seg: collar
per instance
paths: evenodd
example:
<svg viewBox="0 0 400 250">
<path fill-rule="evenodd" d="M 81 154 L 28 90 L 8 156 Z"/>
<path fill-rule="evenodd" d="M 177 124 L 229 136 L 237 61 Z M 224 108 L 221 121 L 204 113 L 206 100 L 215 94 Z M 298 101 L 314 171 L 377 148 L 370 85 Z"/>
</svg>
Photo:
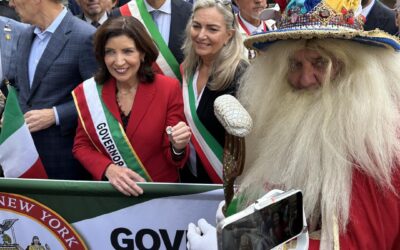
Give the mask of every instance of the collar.
<svg viewBox="0 0 400 250">
<path fill-rule="evenodd" d="M 67 9 L 64 7 L 63 9 L 54 20 L 46 29 L 47 30 L 42 31 L 36 26 L 34 29 L 34 33 L 40 37 L 40 36 L 46 34 L 44 33 L 49 33 L 53 34 L 59 26 L 66 15 L 67 13 Z"/>
<path fill-rule="evenodd" d="M 108 14 L 106 10 L 104 13 L 98 21 L 98 23 L 103 24 L 108 18 Z M 88 18 L 85 14 L 84 16 L 85 20 L 89 23 L 92 23 L 93 20 L 89 17 Z"/>
<path fill-rule="evenodd" d="M 239 11 L 238 17 L 241 20 L 248 30 L 250 34 L 253 34 L 255 32 L 262 32 L 266 31 L 265 23 L 262 21 L 261 21 L 259 26 L 255 26 L 250 23 L 243 18 Z"/>
<path fill-rule="evenodd" d="M 166 0 L 162 6 L 158 9 L 159 11 L 164 13 L 166 14 L 170 14 L 170 16 L 172 12 L 171 9 L 171 0 Z M 146 0 L 144 2 L 144 3 L 146 7 L 146 8 L 150 14 L 153 10 L 157 10 L 156 9 L 149 5 Z"/>
<path fill-rule="evenodd" d="M 362 9 L 361 13 L 363 16 L 367 18 L 367 17 L 369 14 L 372 8 L 375 3 L 375 0 L 372 0 L 366 7 Z"/>
</svg>

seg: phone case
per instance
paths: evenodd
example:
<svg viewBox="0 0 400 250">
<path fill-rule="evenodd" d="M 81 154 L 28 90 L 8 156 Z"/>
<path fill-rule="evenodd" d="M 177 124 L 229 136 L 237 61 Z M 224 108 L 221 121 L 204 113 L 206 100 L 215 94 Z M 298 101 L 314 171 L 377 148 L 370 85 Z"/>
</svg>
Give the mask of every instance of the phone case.
<svg viewBox="0 0 400 250">
<path fill-rule="evenodd" d="M 302 195 L 300 190 L 291 190 L 286 192 L 272 193 L 268 193 L 245 209 L 237 213 L 222 220 L 217 226 L 219 249 L 227 249 L 231 250 L 238 249 L 268 249 L 288 241 L 294 238 L 301 233 L 303 224 L 302 209 Z M 288 220 L 285 223 L 283 216 Z M 295 203 L 295 208 L 291 207 Z M 285 216 L 280 215 L 285 213 Z M 245 245 L 252 245 L 251 247 Z"/>
</svg>

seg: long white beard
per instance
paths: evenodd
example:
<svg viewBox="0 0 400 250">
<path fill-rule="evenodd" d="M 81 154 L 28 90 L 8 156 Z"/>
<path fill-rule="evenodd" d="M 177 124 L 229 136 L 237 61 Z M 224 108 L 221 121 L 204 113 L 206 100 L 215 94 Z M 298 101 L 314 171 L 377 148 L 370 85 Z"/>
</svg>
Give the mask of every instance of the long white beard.
<svg viewBox="0 0 400 250">
<path fill-rule="evenodd" d="M 400 92 L 389 83 L 383 83 L 381 71 L 377 76 L 361 73 L 357 82 L 348 77 L 325 83 L 319 89 L 294 91 L 288 83 L 279 81 L 279 72 L 267 85 L 265 78 L 255 79 L 253 72 L 249 72 L 253 82 L 241 90 L 241 98 L 253 118 L 255 126 L 252 133 L 246 140 L 246 169 L 241 184 L 241 190 L 248 201 L 256 200 L 272 187 L 278 187 L 282 189 L 302 189 L 304 197 L 304 207 L 306 216 L 313 227 L 321 218 L 322 226 L 322 238 L 330 243 L 333 238 L 332 218 L 338 218 L 340 230 L 344 232 L 349 219 L 352 170 L 356 168 L 374 178 L 378 184 L 391 187 L 390 180 L 393 167 L 400 148 L 396 134 L 399 120 L 397 97 Z M 259 64 L 272 65 L 264 61 Z M 262 98 L 256 98 L 262 93 Z"/>
</svg>

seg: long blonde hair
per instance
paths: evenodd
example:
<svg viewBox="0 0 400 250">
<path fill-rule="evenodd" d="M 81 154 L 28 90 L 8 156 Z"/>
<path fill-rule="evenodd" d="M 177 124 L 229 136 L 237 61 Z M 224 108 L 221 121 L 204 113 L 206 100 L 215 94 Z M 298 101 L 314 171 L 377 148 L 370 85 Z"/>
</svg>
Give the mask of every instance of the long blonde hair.
<svg viewBox="0 0 400 250">
<path fill-rule="evenodd" d="M 198 9 L 209 8 L 215 8 L 223 15 L 227 30 L 235 30 L 234 34 L 224 47 L 223 46 L 213 64 L 209 79 L 211 79 L 207 86 L 212 90 L 222 90 L 227 88 L 234 78 L 236 69 L 243 56 L 243 42 L 240 33 L 237 29 L 237 25 L 235 17 L 231 11 L 227 9 L 227 7 L 220 3 L 213 0 L 197 0 L 194 6 L 192 16 L 186 27 L 186 38 L 182 48 L 184 52 L 185 58 L 183 62 L 183 66 L 185 70 L 184 75 L 187 80 L 188 78 L 194 74 L 197 68 L 201 63 L 201 59 L 195 52 L 192 39 L 190 35 L 191 31 L 193 17 Z"/>
</svg>

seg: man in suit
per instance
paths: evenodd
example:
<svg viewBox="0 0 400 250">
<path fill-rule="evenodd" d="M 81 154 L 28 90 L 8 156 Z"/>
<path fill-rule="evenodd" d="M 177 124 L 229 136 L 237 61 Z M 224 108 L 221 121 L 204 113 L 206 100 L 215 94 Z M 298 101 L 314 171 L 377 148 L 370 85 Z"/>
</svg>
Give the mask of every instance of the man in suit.
<svg viewBox="0 0 400 250">
<path fill-rule="evenodd" d="M 366 22 L 364 25 L 364 30 L 368 31 L 369 30 L 373 30 L 377 28 L 386 32 L 394 36 L 398 31 L 395 21 L 395 11 L 389 8 L 378 0 L 362 0 L 362 5 L 363 9 L 361 14 L 366 17 Z"/>
<path fill-rule="evenodd" d="M 189 3 L 182 0 L 131 0 L 131 1 L 112 12 L 112 16 L 131 15 L 142 21 L 155 41 L 157 46 L 160 51 L 160 55 L 156 62 L 162 72 L 166 75 L 173 77 L 180 78 L 179 70 L 179 66 L 182 62 L 184 58 L 183 52 L 181 48 L 184 40 L 185 29 L 192 12 L 192 5 Z M 150 14 L 150 16 L 147 15 L 143 16 L 139 14 L 139 8 Z M 165 60 L 160 62 L 162 56 L 164 56 Z M 145 21 L 149 19 L 151 23 Z M 154 26 L 156 30 L 151 28 Z M 167 55 L 171 53 L 171 57 Z M 166 63 L 167 68 L 164 67 Z"/>
<path fill-rule="evenodd" d="M 17 58 L 17 77 L 16 85 L 21 109 L 25 115 L 25 119 L 49 178 L 58 179 L 82 179 L 90 177 L 84 169 L 72 156 L 72 148 L 77 121 L 77 114 L 72 98 L 71 91 L 79 84 L 93 75 L 97 68 L 95 57 L 93 51 L 92 37 L 95 30 L 92 26 L 73 16 L 63 5 L 61 0 L 43 0 L 39 1 L 11 0 L 9 5 L 15 8 L 22 21 L 33 25 L 21 34 L 19 45 L 19 52 Z"/>
<path fill-rule="evenodd" d="M 4 108 L 5 100 L 5 96 L 7 93 L 7 89 L 4 83 L 8 81 L 14 82 L 15 76 L 16 64 L 15 59 L 17 48 L 17 44 L 20 34 L 22 30 L 27 28 L 27 25 L 21 23 L 9 18 L 0 15 L 0 118 L 2 112 Z"/>
<path fill-rule="evenodd" d="M 111 10 L 112 6 L 112 1 L 110 0 L 76 0 L 82 11 L 82 13 L 76 16 L 83 20 L 87 22 L 97 28 L 102 24 L 108 19 L 108 11 L 110 11 Z M 110 7 L 109 5 L 111 5 L 111 8 Z"/>
</svg>

